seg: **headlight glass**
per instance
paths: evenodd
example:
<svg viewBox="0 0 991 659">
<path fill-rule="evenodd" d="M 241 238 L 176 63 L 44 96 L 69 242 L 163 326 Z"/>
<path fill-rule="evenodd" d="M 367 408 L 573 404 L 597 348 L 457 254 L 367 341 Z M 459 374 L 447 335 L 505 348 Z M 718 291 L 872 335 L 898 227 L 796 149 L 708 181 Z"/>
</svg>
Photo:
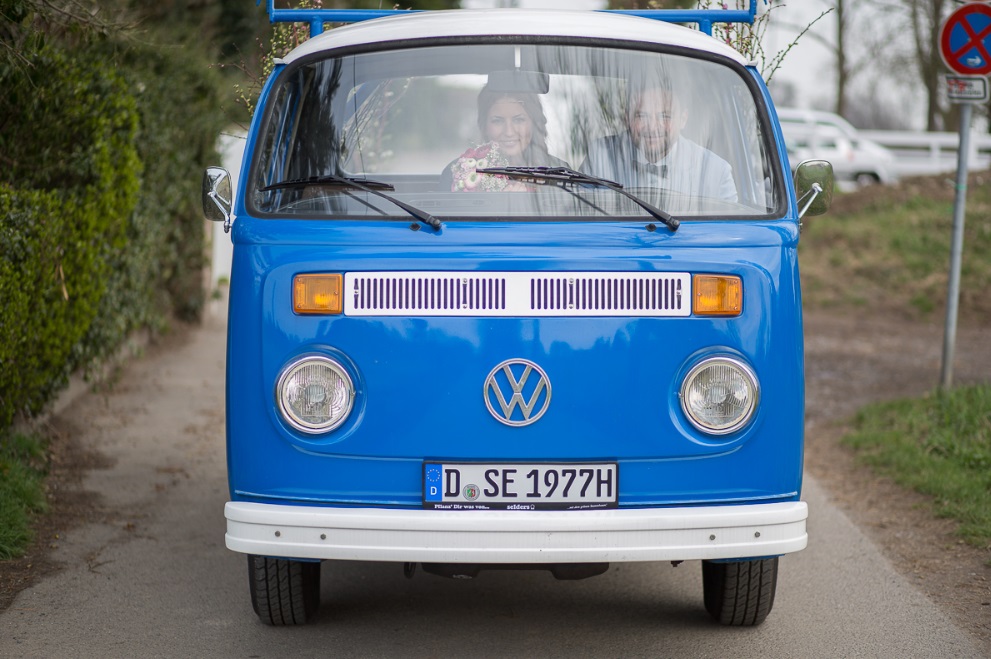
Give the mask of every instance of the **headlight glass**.
<svg viewBox="0 0 991 659">
<path fill-rule="evenodd" d="M 344 368 L 336 362 L 324 356 L 308 356 L 287 366 L 280 377 L 276 389 L 276 395 L 282 415 L 289 424 L 302 432 L 311 433 L 327 432 L 341 425 L 349 415 L 354 403 L 354 390 L 352 382 Z"/>
<path fill-rule="evenodd" d="M 759 389 L 756 377 L 751 369 L 739 361 L 725 357 L 715 357 L 704 360 L 691 369 L 682 384 L 680 395 L 682 408 L 689 420 L 700 430 L 709 434 L 722 435 L 736 431 L 748 422 L 756 409 L 759 396 Z"/>
</svg>

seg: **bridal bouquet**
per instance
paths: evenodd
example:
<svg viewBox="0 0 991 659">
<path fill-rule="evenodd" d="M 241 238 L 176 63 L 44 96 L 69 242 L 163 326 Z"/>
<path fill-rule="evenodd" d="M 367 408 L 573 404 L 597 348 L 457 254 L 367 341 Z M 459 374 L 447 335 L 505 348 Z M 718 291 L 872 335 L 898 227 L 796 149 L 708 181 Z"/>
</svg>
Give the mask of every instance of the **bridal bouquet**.
<svg viewBox="0 0 991 659">
<path fill-rule="evenodd" d="M 526 190 L 526 186 L 503 175 L 482 174 L 475 170 L 496 167 L 504 167 L 509 164 L 508 159 L 500 152 L 498 143 L 492 142 L 468 149 L 451 165 L 452 175 L 452 192 L 489 192 Z"/>
</svg>

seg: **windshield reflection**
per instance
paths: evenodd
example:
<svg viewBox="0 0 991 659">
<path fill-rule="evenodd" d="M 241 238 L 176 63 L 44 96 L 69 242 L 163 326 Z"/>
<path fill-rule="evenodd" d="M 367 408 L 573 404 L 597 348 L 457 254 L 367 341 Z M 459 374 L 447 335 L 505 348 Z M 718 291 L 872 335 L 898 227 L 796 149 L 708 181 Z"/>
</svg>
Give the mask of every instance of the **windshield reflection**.
<svg viewBox="0 0 991 659">
<path fill-rule="evenodd" d="M 780 212 L 783 196 L 779 166 L 767 139 L 755 85 L 742 68 L 679 54 L 571 45 L 477 44 L 401 49 L 311 61 L 284 71 L 272 93 L 252 170 L 249 205 L 260 214 L 345 219 L 378 219 L 404 216 L 395 205 L 362 191 L 318 184 L 278 186 L 283 181 L 327 177 L 368 178 L 394 186 L 394 197 L 448 220 L 487 218 L 550 220 L 627 218 L 647 215 L 641 206 L 610 188 L 544 187 L 478 169 L 509 167 L 564 167 L 620 183 L 625 191 L 679 218 L 763 218 Z"/>
</svg>

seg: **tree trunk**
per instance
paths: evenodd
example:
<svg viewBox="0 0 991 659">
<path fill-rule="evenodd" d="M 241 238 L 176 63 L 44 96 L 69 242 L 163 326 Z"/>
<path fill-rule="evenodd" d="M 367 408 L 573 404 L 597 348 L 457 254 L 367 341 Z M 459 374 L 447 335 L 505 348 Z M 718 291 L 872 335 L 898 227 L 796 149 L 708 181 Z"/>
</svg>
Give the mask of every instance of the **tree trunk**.
<svg viewBox="0 0 991 659">
<path fill-rule="evenodd" d="M 846 116 L 847 106 L 847 87 L 849 79 L 849 73 L 846 52 L 846 40 L 847 17 L 845 0 L 835 0 L 834 6 L 837 24 L 836 37 L 836 73 L 837 79 L 835 113 L 841 116 Z"/>
<path fill-rule="evenodd" d="M 926 125 L 928 131 L 951 130 L 958 120 L 955 114 L 944 110 L 939 104 L 939 75 L 944 69 L 939 53 L 939 35 L 944 9 L 947 5 L 946 0 L 908 0 L 915 46 L 918 70 L 927 95 Z"/>
</svg>

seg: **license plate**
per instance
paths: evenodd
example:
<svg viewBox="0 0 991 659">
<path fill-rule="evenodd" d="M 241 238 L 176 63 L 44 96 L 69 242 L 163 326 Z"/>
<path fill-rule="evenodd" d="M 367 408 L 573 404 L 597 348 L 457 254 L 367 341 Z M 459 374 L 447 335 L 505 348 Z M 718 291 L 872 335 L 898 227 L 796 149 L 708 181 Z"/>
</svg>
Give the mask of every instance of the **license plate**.
<svg viewBox="0 0 991 659">
<path fill-rule="evenodd" d="M 618 468 L 616 463 L 544 463 L 490 464 L 425 462 L 423 466 L 424 506 L 428 508 L 450 510 L 573 510 L 611 508 L 617 505 L 618 483 Z"/>
</svg>

